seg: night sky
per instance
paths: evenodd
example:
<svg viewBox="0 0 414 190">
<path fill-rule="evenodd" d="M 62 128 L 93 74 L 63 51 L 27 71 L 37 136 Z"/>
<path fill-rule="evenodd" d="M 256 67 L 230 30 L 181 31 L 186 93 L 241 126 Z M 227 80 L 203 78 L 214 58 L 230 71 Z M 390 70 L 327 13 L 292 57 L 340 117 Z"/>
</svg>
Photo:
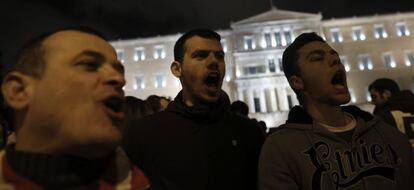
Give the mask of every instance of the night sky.
<svg viewBox="0 0 414 190">
<path fill-rule="evenodd" d="M 133 38 L 172 34 L 185 31 L 195 27 L 206 27 L 214 29 L 228 29 L 231 22 L 240 20 L 266 11 L 270 9 L 270 0 L 42 0 L 0 0 L 0 21 L 1 25 L 0 36 L 0 49 L 3 55 L 0 60 L 4 63 L 9 63 L 15 51 L 30 37 L 57 27 L 82 24 L 91 26 L 101 31 L 112 40 Z M 273 4 L 280 9 L 314 13 L 321 12 L 324 19 L 401 12 L 414 11 L 414 0 L 408 0 L 280 0 L 273 0 Z"/>
</svg>

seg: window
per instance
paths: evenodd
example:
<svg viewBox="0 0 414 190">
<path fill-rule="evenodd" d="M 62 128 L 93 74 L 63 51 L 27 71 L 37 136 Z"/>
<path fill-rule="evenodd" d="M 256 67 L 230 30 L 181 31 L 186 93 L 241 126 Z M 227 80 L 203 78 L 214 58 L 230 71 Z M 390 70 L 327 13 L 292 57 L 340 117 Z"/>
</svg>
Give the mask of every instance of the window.
<svg viewBox="0 0 414 190">
<path fill-rule="evenodd" d="M 404 36 L 408 36 L 410 35 L 410 31 L 409 31 L 405 22 L 399 22 L 397 23 L 396 24 L 396 28 L 397 34 L 399 37 Z"/>
<path fill-rule="evenodd" d="M 118 60 L 122 63 L 124 62 L 124 50 L 116 50 Z"/>
<path fill-rule="evenodd" d="M 276 72 L 275 62 L 274 59 L 268 59 L 269 72 L 270 71 L 272 73 Z"/>
<path fill-rule="evenodd" d="M 228 74 L 225 75 L 225 80 L 226 82 L 230 82 L 231 80 L 231 76 Z"/>
<path fill-rule="evenodd" d="M 409 66 L 414 65 L 414 51 L 410 50 L 411 51 L 406 51 L 405 54 L 405 62 L 406 66 Z"/>
<path fill-rule="evenodd" d="M 257 72 L 257 67 L 248 67 L 247 69 L 247 73 L 250 74 L 256 74 Z"/>
<path fill-rule="evenodd" d="M 165 84 L 164 77 L 161 75 L 156 75 L 155 78 L 155 88 L 158 88 L 165 87 L 166 83 Z"/>
<path fill-rule="evenodd" d="M 385 67 L 390 68 L 395 68 L 396 66 L 395 60 L 394 59 L 391 53 L 384 53 L 383 55 L 383 59 Z"/>
<path fill-rule="evenodd" d="M 224 52 L 227 52 L 228 49 L 227 44 L 227 40 L 225 39 L 221 39 L 221 44 Z"/>
<path fill-rule="evenodd" d="M 277 48 L 278 47 L 282 46 L 282 40 L 280 32 L 275 32 L 274 35 Z"/>
<path fill-rule="evenodd" d="M 283 67 L 282 58 L 278 58 L 278 61 L 279 71 L 283 72 Z"/>
<path fill-rule="evenodd" d="M 384 25 L 380 24 L 376 24 L 378 25 L 374 25 L 374 35 L 376 39 L 384 38 L 388 38 L 386 37 L 388 36 L 386 31 L 385 30 Z"/>
<path fill-rule="evenodd" d="M 362 70 L 372 70 L 373 68 L 373 67 L 370 57 L 366 54 L 362 55 L 360 55 L 359 58 L 359 69 Z"/>
<path fill-rule="evenodd" d="M 158 59 L 162 58 L 161 59 L 165 58 L 166 54 L 165 53 L 164 46 L 155 46 L 154 49 L 154 59 Z"/>
<path fill-rule="evenodd" d="M 249 75 L 260 74 L 266 73 L 266 66 L 262 65 L 260 66 L 249 66 L 244 68 L 244 70 L 245 74 Z"/>
<path fill-rule="evenodd" d="M 344 65 L 345 69 L 347 72 L 351 70 L 351 67 L 346 56 L 340 56 L 341 63 Z"/>
<path fill-rule="evenodd" d="M 354 88 L 349 88 L 349 93 L 351 97 L 351 101 L 352 103 L 356 103 L 357 99 L 356 98 L 355 93 L 353 89 Z"/>
<path fill-rule="evenodd" d="M 269 33 L 265 33 L 264 35 L 266 46 L 267 48 L 272 47 L 272 43 L 271 34 Z"/>
<path fill-rule="evenodd" d="M 364 33 L 361 27 L 359 26 L 355 27 L 353 27 L 352 30 L 352 37 L 354 41 L 366 40 L 364 39 L 366 38 Z"/>
<path fill-rule="evenodd" d="M 144 77 L 142 76 L 139 76 L 135 77 L 135 80 L 136 84 L 134 85 L 134 89 L 144 89 L 145 87 Z"/>
<path fill-rule="evenodd" d="M 290 30 L 288 31 L 284 31 L 284 36 L 286 41 L 285 45 L 288 45 L 292 43 L 292 35 Z"/>
<path fill-rule="evenodd" d="M 366 98 L 367 102 L 371 102 L 372 100 L 372 98 L 370 92 L 369 93 L 368 89 L 366 89 Z"/>
<path fill-rule="evenodd" d="M 292 95 L 287 95 L 287 97 L 289 109 L 293 108 L 294 104 L 293 106 L 293 102 Z"/>
<path fill-rule="evenodd" d="M 342 42 L 343 40 L 343 38 L 341 33 L 339 29 L 340 28 L 333 28 L 329 31 L 331 32 L 331 41 L 335 43 L 336 42 Z"/>
<path fill-rule="evenodd" d="M 138 61 L 145 60 L 145 57 L 144 48 L 140 47 L 141 48 L 135 48 L 135 52 L 134 56 L 133 60 L 134 58 L 134 61 Z"/>
<path fill-rule="evenodd" d="M 256 97 L 255 96 L 254 101 L 255 112 L 261 112 L 260 99 Z"/>
<path fill-rule="evenodd" d="M 252 36 L 245 36 L 244 39 L 244 49 L 247 50 L 255 49 L 255 43 Z"/>
</svg>

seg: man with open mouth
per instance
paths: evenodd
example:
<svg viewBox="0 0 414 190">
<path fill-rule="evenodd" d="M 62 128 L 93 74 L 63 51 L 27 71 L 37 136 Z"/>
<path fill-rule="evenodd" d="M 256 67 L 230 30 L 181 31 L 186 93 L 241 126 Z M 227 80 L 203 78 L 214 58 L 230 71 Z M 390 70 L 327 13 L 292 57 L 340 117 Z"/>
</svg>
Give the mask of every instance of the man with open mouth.
<svg viewBox="0 0 414 190">
<path fill-rule="evenodd" d="M 25 45 L 17 56 L 17 60 L 5 76 L 1 87 L 7 107 L 8 124 L 15 130 L 17 142 L 0 153 L 0 189 L 23 189 L 27 190 L 50 189 L 142 189 L 147 188 L 148 182 L 142 174 L 130 171 L 138 171 L 122 153 L 120 146 L 124 115 L 123 107 L 124 101 L 124 93 L 122 89 L 125 83 L 123 66 L 118 60 L 114 49 L 99 32 L 87 27 L 73 27 L 59 29 L 34 38 Z"/>
<path fill-rule="evenodd" d="M 248 119 L 237 116 L 229 112 L 230 101 L 227 95 L 221 89 L 225 71 L 224 53 L 220 41 L 221 37 L 216 32 L 206 29 L 196 29 L 186 33 L 177 40 L 174 49 L 174 61 L 171 65 L 171 73 L 181 80 L 182 89 L 175 98 L 168 106 L 166 110 L 155 114 L 136 122 L 141 127 L 131 128 L 125 132 L 123 144 L 128 156 L 143 170 L 150 180 L 151 189 L 162 190 L 205 190 L 209 189 L 244 190 L 256 190 L 257 168 L 258 158 L 261 146 L 264 140 L 264 136 L 256 123 Z"/>
<path fill-rule="evenodd" d="M 287 47 L 283 54 L 283 69 L 290 86 L 295 92 L 301 105 L 293 107 L 289 114 L 286 124 L 280 126 L 278 130 L 267 138 L 261 153 L 259 165 L 259 190 L 266 190 L 325 190 L 342 189 L 346 190 L 361 189 L 383 190 L 398 189 L 408 190 L 414 188 L 414 162 L 413 153 L 407 138 L 395 129 L 389 126 L 378 118 L 354 106 L 340 106 L 348 103 L 350 99 L 346 78 L 346 73 L 337 52 L 333 49 L 319 36 L 315 33 L 305 33 L 298 36 L 291 45 Z"/>
</svg>

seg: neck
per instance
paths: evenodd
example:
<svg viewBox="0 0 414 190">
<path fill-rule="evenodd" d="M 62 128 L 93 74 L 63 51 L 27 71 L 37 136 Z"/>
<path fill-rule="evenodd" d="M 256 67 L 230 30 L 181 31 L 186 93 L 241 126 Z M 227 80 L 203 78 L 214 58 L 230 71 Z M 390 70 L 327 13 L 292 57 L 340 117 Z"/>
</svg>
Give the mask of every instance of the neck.
<svg viewBox="0 0 414 190">
<path fill-rule="evenodd" d="M 193 97 L 183 89 L 182 92 L 182 101 L 185 105 L 189 107 L 193 107 L 195 104 Z"/>
<path fill-rule="evenodd" d="M 43 136 L 36 133 L 37 132 L 23 130 L 26 128 L 21 128 L 16 134 L 16 142 L 15 149 L 18 151 L 38 153 L 48 154 L 55 155 L 70 155 L 79 157 L 83 158 L 92 159 L 104 157 L 111 153 L 114 149 L 107 145 L 93 144 L 78 144 L 70 143 L 63 138 L 56 138 L 52 136 Z"/>
<path fill-rule="evenodd" d="M 312 118 L 312 119 L 324 124 L 332 126 L 343 126 L 347 124 L 345 113 L 342 110 L 340 106 L 335 106 L 324 104 L 317 104 L 319 105 L 311 104 L 307 104 L 305 103 L 304 107 L 307 112 Z"/>
</svg>

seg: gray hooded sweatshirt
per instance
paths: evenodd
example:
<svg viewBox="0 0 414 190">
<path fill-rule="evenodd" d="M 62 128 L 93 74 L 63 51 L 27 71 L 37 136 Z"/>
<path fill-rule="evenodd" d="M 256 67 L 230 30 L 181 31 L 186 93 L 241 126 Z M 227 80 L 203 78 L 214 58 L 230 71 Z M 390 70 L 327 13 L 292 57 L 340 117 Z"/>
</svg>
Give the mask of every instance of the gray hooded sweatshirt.
<svg viewBox="0 0 414 190">
<path fill-rule="evenodd" d="M 259 190 L 333 190 L 337 189 L 350 190 L 414 190 L 414 154 L 406 136 L 394 128 L 386 124 L 378 118 L 374 117 L 354 106 L 343 107 L 344 111 L 352 114 L 357 121 L 357 125 L 353 133 L 351 142 L 347 142 L 342 138 L 319 125 L 307 114 L 303 108 L 298 106 L 291 109 L 287 123 L 283 125 L 267 139 L 261 151 L 258 174 Z"/>
</svg>

